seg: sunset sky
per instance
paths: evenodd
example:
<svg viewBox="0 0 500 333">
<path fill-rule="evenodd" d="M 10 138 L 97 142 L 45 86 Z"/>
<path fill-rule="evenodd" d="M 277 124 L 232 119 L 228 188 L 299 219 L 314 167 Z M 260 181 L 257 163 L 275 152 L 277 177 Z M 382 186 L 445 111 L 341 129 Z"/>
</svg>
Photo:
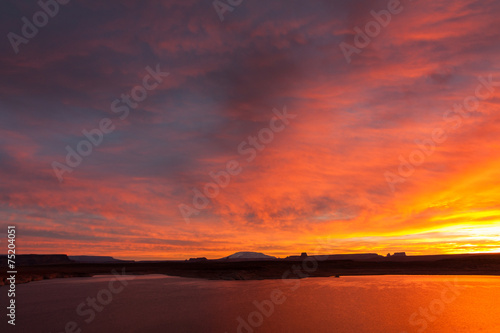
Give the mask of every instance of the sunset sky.
<svg viewBox="0 0 500 333">
<path fill-rule="evenodd" d="M 500 252 L 500 0 L 401 0 L 385 27 L 379 24 L 367 43 L 355 49 L 356 29 L 365 33 L 365 24 L 375 20 L 371 12 L 389 11 L 391 1 L 244 1 L 221 14 L 211 1 L 74 0 L 62 5 L 36 35 L 13 47 L 11 31 L 22 38 L 23 16 L 33 23 L 33 15 L 42 9 L 36 0 L 1 2 L 0 86 L 0 245 L 4 254 L 7 225 L 16 225 L 18 253 L 85 255 L 109 255 L 125 259 L 181 259 L 196 257 L 218 258 L 239 251 L 255 251 L 277 256 L 322 253 L 406 252 L 412 254 L 479 252 Z M 99 129 L 102 124 L 111 129 L 71 173 L 66 160 L 67 149 L 87 148 L 83 132 Z M 236 171 L 203 208 L 193 206 L 194 193 L 214 181 L 210 175 L 227 169 L 228 164 Z M 131 93 L 148 95 L 138 103 L 120 101 Z M 54 165 L 68 167 L 58 178 Z M 252 149 L 251 136 L 259 140 Z"/>
</svg>

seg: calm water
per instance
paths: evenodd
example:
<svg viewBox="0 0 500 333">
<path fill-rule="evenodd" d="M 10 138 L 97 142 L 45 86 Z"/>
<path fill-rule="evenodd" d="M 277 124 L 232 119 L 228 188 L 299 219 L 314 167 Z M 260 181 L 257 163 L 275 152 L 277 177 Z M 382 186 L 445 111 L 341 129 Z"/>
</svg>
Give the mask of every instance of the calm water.
<svg viewBox="0 0 500 333">
<path fill-rule="evenodd" d="M 204 332 L 239 332 L 243 333 L 260 332 L 439 332 L 500 332 L 500 278 L 479 276 L 379 276 L 328 278 L 318 278 L 299 280 L 237 281 L 211 281 L 152 275 L 131 277 L 124 281 L 116 281 L 111 284 L 112 276 L 49 280 L 19 285 L 17 295 L 18 310 L 15 331 L 6 325 L 4 313 L 1 325 L 1 332 L 46 333 L 73 332 L 138 332 Z M 5 309 L 6 287 L 0 287 L 2 309 Z M 96 310 L 85 303 L 88 297 L 97 299 Z"/>
</svg>

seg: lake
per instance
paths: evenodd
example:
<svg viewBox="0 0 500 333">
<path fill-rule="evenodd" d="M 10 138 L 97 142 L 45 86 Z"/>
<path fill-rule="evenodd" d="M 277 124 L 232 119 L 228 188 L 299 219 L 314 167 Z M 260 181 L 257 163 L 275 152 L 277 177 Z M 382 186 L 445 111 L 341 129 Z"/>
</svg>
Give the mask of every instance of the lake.
<svg viewBox="0 0 500 333">
<path fill-rule="evenodd" d="M 385 332 L 407 333 L 414 332 L 492 332 L 500 333 L 500 277 L 478 276 L 366 276 L 331 278 L 311 278 L 299 280 L 229 281 L 211 281 L 158 275 L 117 277 L 111 275 L 86 278 L 54 279 L 18 285 L 16 294 L 17 312 L 15 329 L 6 324 L 5 314 L 2 315 L 1 332 L 45 333 L 110 332 L 184 332 L 188 333 L 233 332 L 245 333 L 262 332 Z M 0 287 L 2 308 L 5 313 L 7 288 Z"/>
</svg>

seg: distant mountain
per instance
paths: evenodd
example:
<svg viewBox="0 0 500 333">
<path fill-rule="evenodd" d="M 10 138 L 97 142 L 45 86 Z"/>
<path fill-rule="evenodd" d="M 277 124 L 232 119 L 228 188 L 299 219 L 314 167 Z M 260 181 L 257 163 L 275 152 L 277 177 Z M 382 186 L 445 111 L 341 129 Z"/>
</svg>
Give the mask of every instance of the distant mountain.
<svg viewBox="0 0 500 333">
<path fill-rule="evenodd" d="M 305 253 L 300 256 L 288 256 L 283 260 L 295 261 L 304 260 L 304 258 L 313 258 L 319 261 L 332 260 L 341 260 L 362 261 L 366 261 L 383 260 L 386 258 L 375 253 L 371 253 L 349 254 L 341 254 L 321 255 L 317 255 L 309 256 Z"/>
<path fill-rule="evenodd" d="M 256 260 L 254 259 L 261 260 L 272 260 L 277 259 L 276 257 L 263 254 L 264 253 L 254 252 L 238 252 L 229 256 L 219 259 L 222 260 L 234 260 L 232 261 L 239 260 Z"/>
<path fill-rule="evenodd" d="M 85 256 L 69 256 L 69 259 L 74 261 L 78 263 L 118 263 L 131 262 L 135 262 L 132 260 L 122 260 L 116 259 L 110 256 L 87 256 L 83 255 Z"/>
</svg>

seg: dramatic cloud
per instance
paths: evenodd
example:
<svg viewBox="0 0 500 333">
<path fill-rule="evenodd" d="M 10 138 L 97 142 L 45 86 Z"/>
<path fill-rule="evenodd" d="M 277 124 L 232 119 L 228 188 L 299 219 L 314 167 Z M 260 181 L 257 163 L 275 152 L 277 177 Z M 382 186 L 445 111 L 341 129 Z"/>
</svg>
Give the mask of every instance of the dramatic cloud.
<svg viewBox="0 0 500 333">
<path fill-rule="evenodd" d="M 64 3 L 33 38 L 24 36 L 41 8 L 37 1 L 6 1 L 0 4 L 1 31 L 4 37 L 0 45 L 0 228 L 16 224 L 22 253 L 110 254 L 121 258 L 165 258 L 180 259 L 192 256 L 220 257 L 238 251 L 260 251 L 279 256 L 305 252 L 385 252 L 404 251 L 414 254 L 498 251 L 500 240 L 500 138 L 499 98 L 500 94 L 500 3 L 494 0 L 424 1 L 289 1 L 243 2 L 220 18 L 211 1 L 92 1 Z M 89 150 L 84 132 L 101 129 L 103 118 L 112 128 L 76 166 L 67 164 L 68 146 L 71 152 L 70 163 Z M 365 28 L 392 7 L 400 9 L 376 31 Z M 53 167 L 54 161 L 66 167 L 60 182 Z M 356 47 L 348 62 L 340 44 Z M 222 185 L 212 186 L 209 199 L 203 193 L 207 183 L 217 184 L 214 174 Z M 13 47 L 11 32 L 28 40 Z M 170 73 L 157 81 L 151 70 Z M 241 170 L 229 175 L 228 164 Z M 358 43 L 364 38 L 371 39 L 362 48 Z M 159 84 L 148 90 L 144 82 Z M 291 117 L 278 118 L 285 110 Z"/>
</svg>

